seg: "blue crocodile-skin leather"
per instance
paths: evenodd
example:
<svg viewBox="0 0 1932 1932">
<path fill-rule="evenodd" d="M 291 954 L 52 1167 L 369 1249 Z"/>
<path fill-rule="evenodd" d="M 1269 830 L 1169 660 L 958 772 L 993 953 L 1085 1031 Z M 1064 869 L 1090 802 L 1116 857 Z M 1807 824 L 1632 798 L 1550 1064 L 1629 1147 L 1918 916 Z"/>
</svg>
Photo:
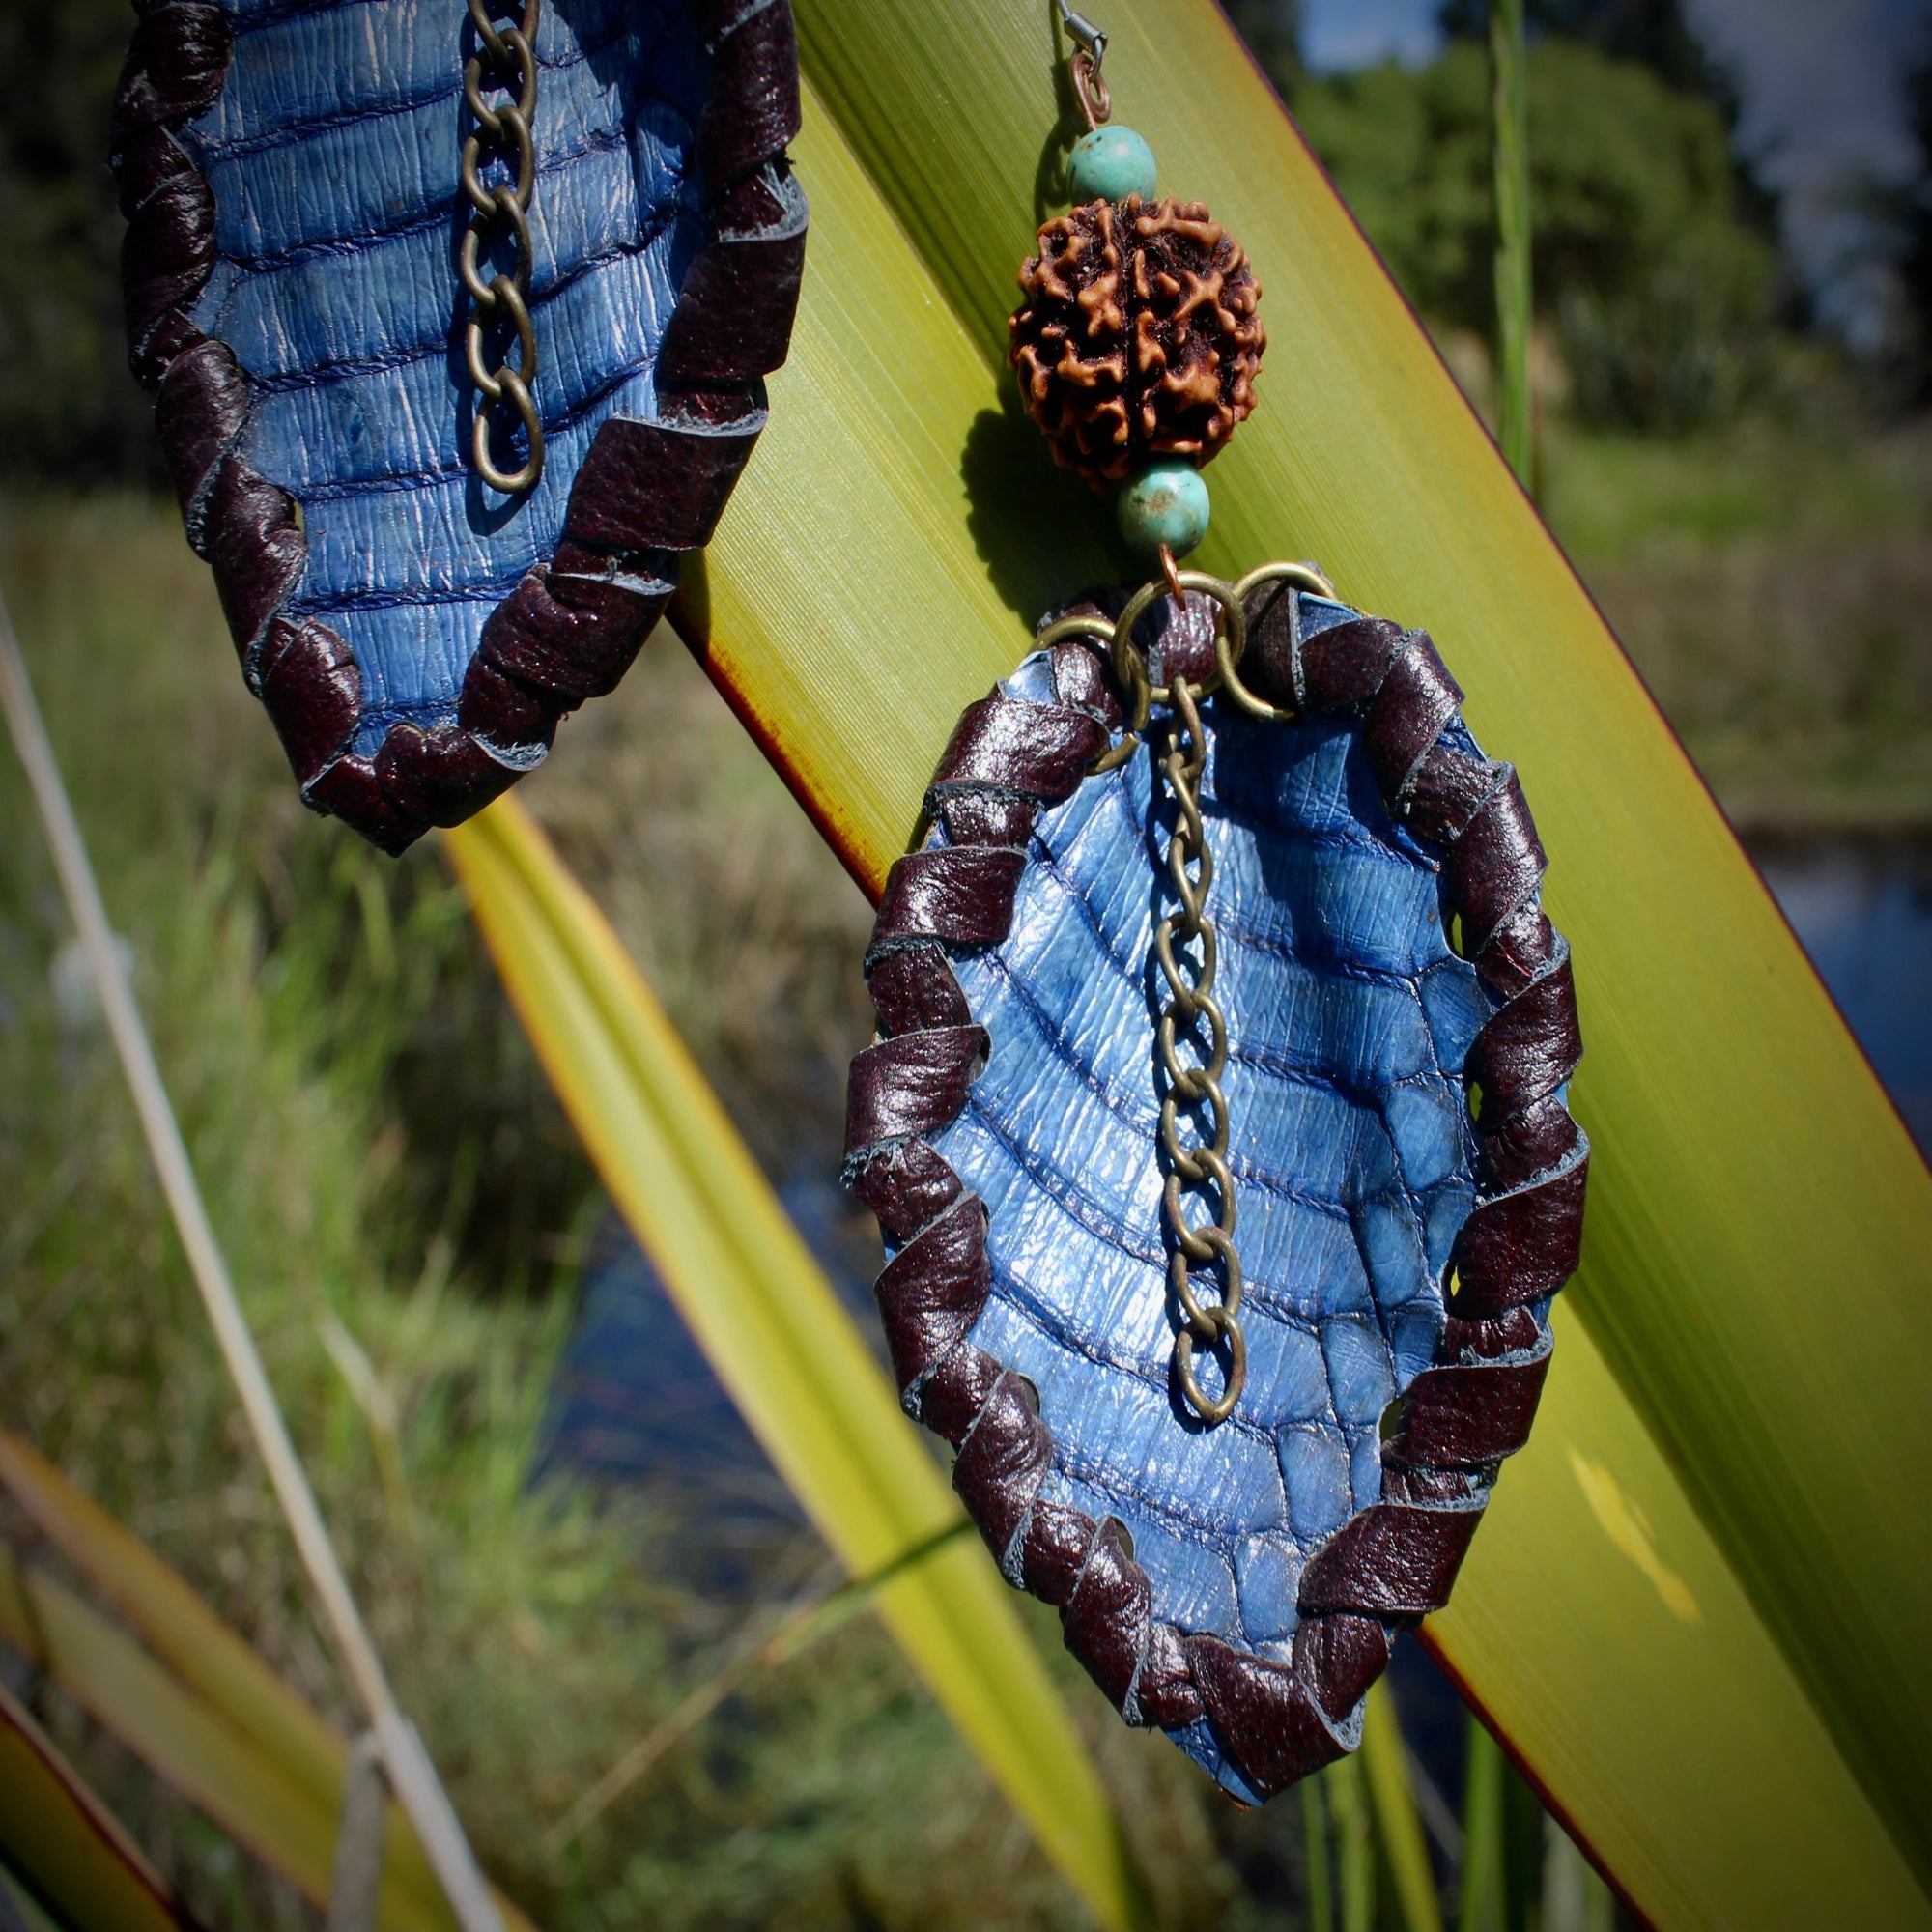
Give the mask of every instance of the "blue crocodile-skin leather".
<svg viewBox="0 0 1932 1932">
<path fill-rule="evenodd" d="M 217 263 L 192 319 L 230 346 L 254 383 L 247 450 L 255 469 L 299 502 L 309 555 L 292 609 L 321 617 L 347 639 L 362 675 L 363 715 L 353 750 L 371 755 L 391 723 L 449 724 L 487 613 L 557 543 L 573 474 L 606 417 L 654 415 L 653 362 L 687 266 L 701 241 L 699 187 L 688 159 L 708 85 L 708 60 L 681 0 L 548 0 L 539 33 L 531 310 L 541 365 L 535 392 L 548 441 L 544 477 L 528 497 L 511 501 L 483 489 L 466 461 L 474 397 L 463 373 L 454 254 L 468 206 L 458 190 L 467 9 L 454 0 L 225 0 L 235 52 L 218 103 L 183 135 L 215 194 Z"/>
<path fill-rule="evenodd" d="M 1354 724 L 1264 724 L 1215 703 L 1202 804 L 1215 868 L 1207 912 L 1219 930 L 1219 994 L 1230 1023 L 1229 1101 L 1248 1350 L 1247 1388 L 1230 1420 L 1206 1430 L 1174 1393 L 1152 1028 L 1166 988 L 1151 956 L 1153 924 L 1174 908 L 1163 857 L 1172 818 L 1143 753 L 1040 817 L 1008 940 L 954 966 L 992 1052 L 964 1111 L 934 1145 L 990 1209 L 991 1294 L 970 1339 L 1036 1382 L 1055 1448 L 1042 1497 L 1124 1521 L 1151 1583 L 1155 1616 L 1288 1662 L 1301 1568 L 1316 1547 L 1380 1492 L 1379 1420 L 1390 1400 L 1432 1359 L 1443 1320 L 1442 1274 L 1473 1199 L 1473 1138 L 1460 1075 L 1465 1051 L 1491 1004 L 1445 939 L 1435 864 L 1384 811 Z M 1230 1789 L 1257 1803 L 1204 1723 L 1173 1735 Z M 1046 662 L 1035 657 L 1004 688 L 1020 698 L 1053 700 Z M 1304 598 L 1303 635 L 1356 613 Z"/>
</svg>

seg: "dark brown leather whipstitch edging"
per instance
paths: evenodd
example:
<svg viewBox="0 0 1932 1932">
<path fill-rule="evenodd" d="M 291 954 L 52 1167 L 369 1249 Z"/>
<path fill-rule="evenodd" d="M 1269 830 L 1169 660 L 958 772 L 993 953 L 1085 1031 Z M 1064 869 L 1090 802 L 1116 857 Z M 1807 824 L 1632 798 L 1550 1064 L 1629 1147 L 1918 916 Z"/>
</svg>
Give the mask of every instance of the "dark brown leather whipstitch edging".
<svg viewBox="0 0 1932 1932">
<path fill-rule="evenodd" d="M 1382 1451 L 1383 1491 L 1314 1553 L 1302 1574 L 1292 1664 L 1286 1666 L 1154 1619 L 1150 1586 L 1122 1523 L 1037 1499 L 1053 1445 L 1032 1384 L 966 1339 L 988 1294 L 987 1210 L 930 1143 L 958 1115 L 990 1049 L 949 963 L 952 949 L 994 946 L 1009 933 L 1028 842 L 1040 810 L 1070 796 L 1121 720 L 1117 698 L 1094 655 L 1077 641 L 1052 651 L 1057 706 L 992 694 L 962 715 L 926 800 L 951 843 L 903 856 L 889 876 L 866 966 L 880 1035 L 852 1064 L 845 1177 L 898 1248 L 875 1287 L 905 1407 L 957 1449 L 952 1480 L 1009 1579 L 1061 1609 L 1066 1643 L 1130 1723 L 1175 1728 L 1206 1717 L 1251 1787 L 1269 1796 L 1345 1751 L 1339 1727 L 1387 1662 L 1393 1633 L 1444 1605 L 1499 1463 L 1525 1442 L 1548 1367 L 1548 1336 L 1528 1306 L 1560 1286 L 1577 1266 L 1588 1151 L 1560 1095 L 1581 1054 L 1568 950 L 1537 904 L 1545 859 L 1513 770 L 1442 742 L 1463 698 L 1426 634 L 1363 617 L 1296 642 L 1294 593 L 1275 582 L 1254 594 L 1244 677 L 1263 696 L 1310 715 L 1353 710 L 1389 811 L 1438 851 L 1463 951 L 1496 1004 L 1468 1053 L 1463 1077 L 1478 1092 L 1478 1199 L 1454 1250 L 1448 1318 L 1435 1363 L 1411 1382 Z M 1169 630 L 1184 649 L 1203 650 L 1191 612 Z"/>
<path fill-rule="evenodd" d="M 561 715 L 616 685 L 675 587 L 663 554 L 700 548 L 708 539 L 766 418 L 762 379 L 784 360 L 802 274 L 808 211 L 783 152 L 800 128 L 797 47 L 789 0 L 694 0 L 713 63 L 712 91 L 696 135 L 696 157 L 709 189 L 711 237 L 689 270 L 658 358 L 659 421 L 607 420 L 573 482 L 562 538 L 554 558 L 530 571 L 489 617 L 463 685 L 455 725 L 392 724 L 372 759 L 349 751 L 361 715 L 360 677 L 348 644 L 329 626 L 288 611 L 307 557 L 296 501 L 244 461 L 251 383 L 226 345 L 196 328 L 188 316 L 215 262 L 214 195 L 176 134 L 219 99 L 232 49 L 223 13 L 204 0 L 143 0 L 115 104 L 112 161 L 128 223 L 122 267 L 133 371 L 156 398 L 156 422 L 193 547 L 211 563 L 246 678 L 273 720 L 305 800 L 396 853 L 433 825 L 455 825 L 505 789 L 548 749 Z"/>
</svg>

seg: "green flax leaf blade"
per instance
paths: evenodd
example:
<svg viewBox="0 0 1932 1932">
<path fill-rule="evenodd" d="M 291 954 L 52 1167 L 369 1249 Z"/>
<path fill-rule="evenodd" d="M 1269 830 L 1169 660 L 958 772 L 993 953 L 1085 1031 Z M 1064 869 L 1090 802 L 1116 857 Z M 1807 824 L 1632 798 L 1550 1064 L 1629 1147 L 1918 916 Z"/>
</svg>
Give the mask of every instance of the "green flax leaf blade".
<svg viewBox="0 0 1932 1932">
<path fill-rule="evenodd" d="M 738 1408 L 819 1531 L 855 1577 L 882 1570 L 960 1521 L 959 1506 L 857 1331 L 710 1088 L 608 923 L 521 807 L 509 798 L 445 838 L 447 848 L 526 1032 L 585 1148 Z M 885 1624 L 973 1749 L 1103 1925 L 1128 1925 L 1143 1916 L 1135 1877 L 1099 1778 L 1007 1589 L 975 1539 L 950 1539 L 877 1585 L 874 1602 Z"/>
<path fill-rule="evenodd" d="M 1143 0 L 1109 22 L 1117 115 L 1151 140 L 1169 188 L 1208 198 L 1258 263 L 1271 340 L 1259 412 L 1213 469 L 1208 569 L 1312 554 L 1360 604 L 1431 627 L 1468 691 L 1470 722 L 1493 753 L 1518 761 L 1553 860 L 1547 899 L 1577 949 L 1588 1056 L 1574 1097 L 1598 1149 L 1583 1271 L 1558 1308 L 1559 1350 L 1536 1439 L 1505 1475 L 1436 1645 L 1580 1838 L 1652 1918 L 1689 1924 L 1927 1923 L 1932 1765 L 1932 1454 L 1926 1172 L 1766 894 L 1592 606 L 1262 81 L 1206 0 Z M 1039 608 L 1094 577 L 1131 569 L 1108 549 L 1104 507 L 1057 472 L 1006 406 L 1003 319 L 1032 230 L 1054 108 L 1051 10 L 1000 0 L 801 0 L 809 96 L 798 165 L 815 203 L 811 262 L 791 363 L 773 380 L 773 422 L 676 620 L 854 875 L 873 891 L 915 829 L 923 784 L 959 711 L 1018 659 Z"/>
<path fill-rule="evenodd" d="M 113 1924 L 132 1932 L 178 1932 L 183 1925 L 160 1881 L 127 1833 L 72 1770 L 29 1712 L 0 1684 L 0 1893 L 20 1918 L 27 1915 L 14 1885 L 22 1879 L 33 1889 L 27 1897 L 47 1902 L 66 1924 L 77 1927 Z"/>
</svg>

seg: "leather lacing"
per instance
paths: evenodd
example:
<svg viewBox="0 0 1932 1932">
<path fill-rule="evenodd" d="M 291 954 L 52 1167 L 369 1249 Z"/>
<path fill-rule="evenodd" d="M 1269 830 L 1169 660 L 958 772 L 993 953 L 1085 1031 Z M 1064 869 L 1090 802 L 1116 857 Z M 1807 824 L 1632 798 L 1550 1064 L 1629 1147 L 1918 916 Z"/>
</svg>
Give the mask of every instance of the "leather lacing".
<svg viewBox="0 0 1932 1932">
<path fill-rule="evenodd" d="M 1479 1196 L 1454 1249 L 1446 1323 L 1435 1363 L 1411 1381 L 1382 1450 L 1383 1490 L 1313 1554 L 1302 1575 L 1290 1665 L 1154 1619 L 1151 1587 L 1122 1524 L 1040 1498 L 1054 1445 L 1031 1383 L 967 1339 L 990 1292 L 986 1209 L 931 1144 L 961 1112 L 989 1046 L 950 964 L 954 953 L 999 944 L 1009 931 L 1029 838 L 1041 810 L 1069 797 L 1121 723 L 1120 703 L 1091 650 L 1069 641 L 1050 651 L 1057 704 L 1030 703 L 996 690 L 965 712 L 934 777 L 927 804 L 947 838 L 899 860 L 888 879 L 866 965 L 881 1036 L 852 1065 L 845 1177 L 898 1248 L 875 1287 L 907 1411 L 956 1446 L 953 1482 L 1008 1577 L 1061 1610 L 1066 1642 L 1129 1722 L 1176 1729 L 1207 1718 L 1249 1786 L 1265 1797 L 1345 1752 L 1359 1698 L 1386 1665 L 1393 1634 L 1444 1605 L 1500 1463 L 1525 1442 L 1548 1364 L 1549 1333 L 1534 1308 L 1577 1268 L 1589 1151 L 1561 1095 L 1581 1056 L 1569 952 L 1537 901 L 1546 861 L 1514 771 L 1445 741 L 1463 697 L 1426 634 L 1361 617 L 1300 639 L 1294 591 L 1275 583 L 1253 595 L 1248 661 L 1260 695 L 1308 715 L 1355 713 L 1386 809 L 1441 857 L 1447 905 L 1467 957 L 1495 1005 L 1467 1054 L 1463 1077 L 1481 1095 L 1474 1122 Z"/>
<path fill-rule="evenodd" d="M 361 677 L 348 643 L 332 627 L 290 609 L 308 556 L 298 502 L 245 461 L 252 384 L 228 347 L 189 319 L 216 260 L 214 192 L 178 135 L 218 101 L 233 50 L 222 9 L 200 0 L 148 0 L 132 39 L 114 107 L 113 165 L 128 228 L 122 264 L 132 369 L 156 399 L 156 423 L 194 548 L 211 563 L 248 684 L 270 714 L 306 802 L 397 853 L 433 826 L 460 823 L 543 759 L 562 715 L 615 686 L 662 611 L 676 581 L 678 554 L 706 543 L 766 418 L 762 378 L 784 360 L 802 272 L 807 210 L 783 156 L 799 126 L 797 49 L 790 0 L 696 0 L 712 65 L 710 93 L 693 156 L 709 191 L 708 240 L 690 267 L 657 359 L 658 421 L 606 420 L 572 483 L 562 538 L 553 558 L 529 571 L 488 618 L 458 696 L 456 723 L 432 728 L 392 721 L 372 757 L 351 750 L 364 719 Z"/>
</svg>

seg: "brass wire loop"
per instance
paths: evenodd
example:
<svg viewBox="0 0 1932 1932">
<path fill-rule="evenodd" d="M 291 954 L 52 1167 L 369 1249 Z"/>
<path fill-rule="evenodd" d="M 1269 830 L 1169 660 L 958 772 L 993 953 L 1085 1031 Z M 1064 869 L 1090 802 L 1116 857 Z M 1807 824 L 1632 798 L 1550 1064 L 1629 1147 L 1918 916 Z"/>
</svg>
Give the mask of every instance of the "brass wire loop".
<svg viewBox="0 0 1932 1932">
<path fill-rule="evenodd" d="M 1107 84 L 1100 74 L 1098 62 L 1083 48 L 1076 51 L 1069 63 L 1074 91 L 1090 130 L 1094 130 L 1109 120 L 1111 113 L 1111 95 Z"/>
<path fill-rule="evenodd" d="M 469 462 L 487 486 L 510 497 L 528 493 L 541 477 L 544 460 L 544 439 L 533 392 L 539 358 L 527 300 L 534 255 L 527 219 L 534 189 L 535 159 L 531 127 L 539 91 L 534 44 L 542 0 L 525 0 L 519 25 L 499 27 L 493 14 L 507 10 L 485 0 L 467 0 L 479 45 L 464 69 L 464 97 L 476 127 L 463 145 L 459 182 L 471 209 L 458 253 L 458 278 L 470 305 L 464 339 L 466 372 L 478 395 L 469 448 Z M 504 471 L 491 456 L 493 418 L 520 422 L 526 439 L 526 458 L 515 471 Z M 490 369 L 485 330 L 506 345 L 513 336 L 519 362 Z M 491 273 L 484 264 L 506 239 L 514 244 L 515 270 Z M 486 185 L 483 169 L 490 159 L 505 163 L 515 182 Z M 486 98 L 486 87 L 500 98 Z"/>
<path fill-rule="evenodd" d="M 1293 562 L 1269 562 L 1250 571 L 1233 588 L 1236 608 L 1244 608 L 1249 594 L 1265 583 L 1280 581 L 1331 601 L 1338 601 L 1334 588 L 1325 576 L 1312 564 Z M 1251 692 L 1236 673 L 1239 649 L 1231 647 L 1226 632 L 1217 632 L 1216 646 L 1220 685 L 1244 711 L 1264 721 L 1291 722 L 1295 715 L 1292 709 L 1273 706 Z"/>
</svg>

